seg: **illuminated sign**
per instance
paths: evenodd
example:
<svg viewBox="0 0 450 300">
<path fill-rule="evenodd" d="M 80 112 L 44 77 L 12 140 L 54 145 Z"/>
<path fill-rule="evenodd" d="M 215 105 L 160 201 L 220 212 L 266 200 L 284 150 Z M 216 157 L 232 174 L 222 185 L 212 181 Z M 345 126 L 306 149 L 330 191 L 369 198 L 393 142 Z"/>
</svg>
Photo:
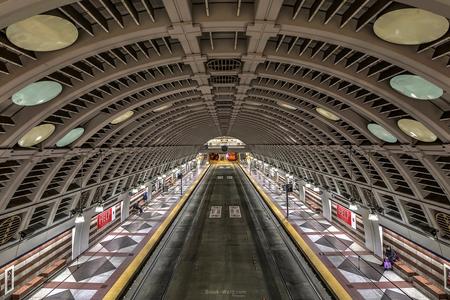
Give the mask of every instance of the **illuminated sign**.
<svg viewBox="0 0 450 300">
<path fill-rule="evenodd" d="M 350 210 L 345 207 L 338 204 L 336 210 L 337 218 L 343 221 L 347 224 L 351 226 L 352 228 L 356 229 L 356 214 Z"/>
<path fill-rule="evenodd" d="M 110 208 L 97 215 L 97 228 L 100 229 L 105 226 L 111 222 L 115 220 L 115 207 L 110 207 Z"/>
</svg>

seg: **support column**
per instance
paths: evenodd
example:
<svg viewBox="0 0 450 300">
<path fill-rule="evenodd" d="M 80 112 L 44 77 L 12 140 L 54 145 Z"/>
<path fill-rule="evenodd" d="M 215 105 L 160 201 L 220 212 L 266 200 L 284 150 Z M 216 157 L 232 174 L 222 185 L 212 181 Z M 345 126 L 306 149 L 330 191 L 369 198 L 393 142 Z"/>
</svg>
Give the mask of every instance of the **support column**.
<svg viewBox="0 0 450 300">
<path fill-rule="evenodd" d="M 125 193 L 119 196 L 119 200 L 121 204 L 121 222 L 123 222 L 129 217 L 130 203 L 130 199 L 131 197 L 128 192 Z"/>
<path fill-rule="evenodd" d="M 147 198 L 146 202 L 151 202 L 152 198 L 152 192 L 153 182 L 151 178 L 147 183 L 146 185 L 147 187 Z"/>
<path fill-rule="evenodd" d="M 379 221 L 373 221 L 368 219 L 369 211 L 365 209 L 361 208 L 357 211 L 361 211 L 361 215 L 363 220 L 365 237 L 365 243 L 366 247 L 370 250 L 376 255 L 382 258 L 384 254 L 383 253 L 383 228 L 380 226 Z"/>
<path fill-rule="evenodd" d="M 85 251 L 89 248 L 89 237 L 90 225 L 90 221 L 93 215 L 93 210 L 87 211 L 83 213 L 85 220 L 83 223 L 75 223 L 72 232 L 72 259 L 74 259 L 81 255 Z"/>
<path fill-rule="evenodd" d="M 322 211 L 323 215 L 327 220 L 332 221 L 332 216 L 331 199 L 331 195 L 329 191 L 325 190 L 323 190 L 321 196 L 322 207 Z"/>
<path fill-rule="evenodd" d="M 298 189 L 299 197 L 300 201 L 304 203 L 306 201 L 305 192 L 305 184 L 303 180 L 299 180 L 298 183 Z"/>
</svg>

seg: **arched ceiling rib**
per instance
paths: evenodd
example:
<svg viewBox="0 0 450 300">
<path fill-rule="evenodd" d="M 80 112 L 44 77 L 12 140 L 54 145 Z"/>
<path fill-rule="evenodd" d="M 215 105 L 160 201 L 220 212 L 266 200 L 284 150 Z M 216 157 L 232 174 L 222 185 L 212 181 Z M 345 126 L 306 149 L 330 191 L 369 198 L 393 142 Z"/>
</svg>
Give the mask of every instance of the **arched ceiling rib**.
<svg viewBox="0 0 450 300">
<path fill-rule="evenodd" d="M 113 201 L 117 195 L 138 182 L 192 158 L 208 139 L 221 135 L 231 135 L 243 140 L 257 157 L 276 164 L 302 177 L 313 179 L 340 194 L 349 194 L 367 205 L 377 204 L 383 207 L 388 217 L 414 227 L 437 227 L 433 217 L 436 211 L 449 212 L 450 182 L 449 178 L 450 102 L 450 41 L 448 33 L 435 41 L 419 45 L 405 46 L 388 43 L 373 34 L 373 23 L 382 13 L 406 4 L 450 17 L 450 7 L 439 0 L 359 1 L 354 0 L 320 1 L 311 0 L 215 1 L 188 0 L 72 1 L 7 0 L 0 4 L 0 139 L 1 155 L 0 218 L 17 213 L 23 217 L 21 231 L 31 225 L 40 230 L 66 220 L 79 200 L 87 207 L 103 198 Z M 80 33 L 77 41 L 69 47 L 51 52 L 35 52 L 19 48 L 8 40 L 4 29 L 15 22 L 39 13 L 56 15 L 72 22 Z M 399 74 L 417 74 L 445 91 L 441 98 L 431 101 L 414 100 L 393 90 L 388 81 Z M 41 79 L 61 83 L 63 90 L 55 99 L 39 105 L 26 107 L 12 104 L 12 94 Z M 419 120 L 439 138 L 435 143 L 419 142 L 404 133 L 396 123 L 403 118 Z M 33 148 L 21 148 L 16 144 L 24 134 L 39 124 L 54 124 L 56 131 L 46 140 Z M 367 126 L 370 122 L 380 124 L 398 139 L 397 143 L 385 143 L 373 135 Z M 66 147 L 58 148 L 54 144 L 73 129 L 84 128 L 84 135 Z M 341 120 L 331 121 L 316 112 L 317 106 L 332 112 Z M 135 112 L 130 118 L 116 125 L 109 122 L 128 111 Z M 45 211 L 43 224 L 35 224 L 33 216 Z M 418 215 L 409 204 L 420 205 L 424 215 Z M 367 199 L 372 184 L 374 200 Z M 279 105 L 280 101 L 295 108 Z"/>
</svg>

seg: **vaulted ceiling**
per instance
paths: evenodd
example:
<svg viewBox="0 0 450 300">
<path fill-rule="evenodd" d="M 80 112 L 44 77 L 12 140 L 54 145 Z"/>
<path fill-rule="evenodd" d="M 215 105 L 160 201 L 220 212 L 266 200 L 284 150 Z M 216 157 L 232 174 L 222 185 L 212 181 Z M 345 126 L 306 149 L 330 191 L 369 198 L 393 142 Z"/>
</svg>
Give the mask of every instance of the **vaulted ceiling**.
<svg viewBox="0 0 450 300">
<path fill-rule="evenodd" d="M 441 0 L 333 0 L 232 0 L 94 0 L 90 1 L 52 0 L 2 0 L 0 6 L 0 222 L 12 216 L 20 216 L 17 231 L 29 228 L 36 232 L 68 220 L 72 209 L 81 201 L 86 209 L 102 199 L 113 201 L 120 194 L 138 183 L 194 158 L 204 142 L 223 134 L 243 140 L 255 155 L 301 177 L 330 188 L 337 194 L 350 196 L 369 206 L 378 204 L 389 218 L 416 228 L 440 228 L 444 238 L 450 210 L 450 155 L 448 144 L 450 137 L 450 36 L 448 32 L 449 4 Z M 4 239 L 4 247 L 16 240 Z"/>
</svg>

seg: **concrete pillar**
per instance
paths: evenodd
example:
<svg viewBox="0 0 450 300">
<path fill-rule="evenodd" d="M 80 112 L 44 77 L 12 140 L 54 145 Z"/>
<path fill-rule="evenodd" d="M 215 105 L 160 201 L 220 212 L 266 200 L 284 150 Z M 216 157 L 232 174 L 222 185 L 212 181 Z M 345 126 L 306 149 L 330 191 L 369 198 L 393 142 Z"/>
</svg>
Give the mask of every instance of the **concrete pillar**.
<svg viewBox="0 0 450 300">
<path fill-rule="evenodd" d="M 88 250 L 89 242 L 90 220 L 94 214 L 93 210 L 87 211 L 83 213 L 85 220 L 83 223 L 75 223 L 72 232 L 72 259 L 74 259 L 81 255 L 84 251 Z"/>
<path fill-rule="evenodd" d="M 129 217 L 130 205 L 130 200 L 131 196 L 130 196 L 129 192 L 125 192 L 127 193 L 122 194 L 119 196 L 119 200 L 121 204 L 121 222 L 123 222 Z"/>
<path fill-rule="evenodd" d="M 366 247 L 370 250 L 376 255 L 382 258 L 384 254 L 383 253 L 383 228 L 380 226 L 379 221 L 373 221 L 368 219 L 369 211 L 360 207 L 357 212 L 361 212 L 361 215 L 363 220 L 365 237 L 365 243 Z"/>
<path fill-rule="evenodd" d="M 147 183 L 146 185 L 147 191 L 147 198 L 146 202 L 151 202 L 152 198 L 152 192 L 153 182 L 151 178 Z"/>
<path fill-rule="evenodd" d="M 323 190 L 321 195 L 322 209 L 322 213 L 324 217 L 325 218 L 330 221 L 332 221 L 332 217 L 331 198 L 331 194 L 329 191 Z"/>
<path fill-rule="evenodd" d="M 306 201 L 305 192 L 305 188 L 306 190 L 305 184 L 303 180 L 299 180 L 298 183 L 298 188 L 299 198 L 301 202 L 305 202 Z"/>
</svg>

